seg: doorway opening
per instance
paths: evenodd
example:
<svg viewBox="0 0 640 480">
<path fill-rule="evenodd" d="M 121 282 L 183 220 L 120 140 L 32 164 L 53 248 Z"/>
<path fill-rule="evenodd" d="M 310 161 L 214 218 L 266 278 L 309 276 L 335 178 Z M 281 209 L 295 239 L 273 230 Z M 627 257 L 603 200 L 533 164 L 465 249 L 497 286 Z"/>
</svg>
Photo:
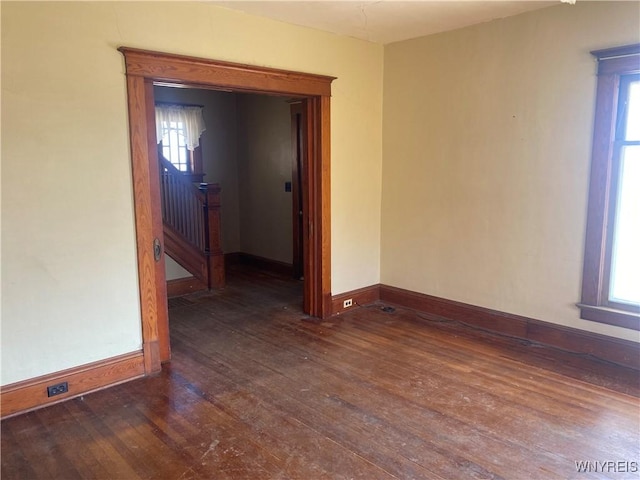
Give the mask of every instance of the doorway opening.
<svg viewBox="0 0 640 480">
<path fill-rule="evenodd" d="M 303 145 L 305 133 L 302 120 L 302 100 L 290 96 L 243 93 L 197 88 L 179 88 L 155 85 L 154 92 L 160 157 L 162 206 L 165 240 L 165 260 L 168 298 L 205 290 L 209 284 L 215 289 L 228 285 L 229 275 L 239 267 L 256 269 L 279 276 L 296 279 L 300 289 L 300 308 L 303 288 L 302 203 L 301 177 L 304 152 Z M 208 192 L 220 191 L 214 213 L 208 210 Z M 206 252 L 220 252 L 215 256 L 223 256 L 222 263 L 198 250 L 195 259 L 193 249 L 201 244 Z M 193 145 L 195 157 L 194 168 L 189 163 L 188 143 Z M 221 279 L 210 276 L 220 262 Z M 203 215 L 203 210 L 214 215 L 213 219 Z M 192 137 L 195 131 L 198 136 L 197 146 Z M 192 120 L 189 132 L 186 126 L 188 120 Z M 164 120 L 169 115 L 174 121 Z"/>
<path fill-rule="evenodd" d="M 169 329 L 166 302 L 166 283 L 164 259 L 161 253 L 163 233 L 155 125 L 154 85 L 228 90 L 233 92 L 260 93 L 293 96 L 301 100 L 302 115 L 306 136 L 305 153 L 301 164 L 303 271 L 304 278 L 303 311 L 309 315 L 324 318 L 331 314 L 330 260 L 330 101 L 332 77 L 258 67 L 121 47 L 119 51 L 124 55 L 126 68 L 137 251 L 145 374 L 159 372 L 162 363 L 170 359 Z"/>
</svg>

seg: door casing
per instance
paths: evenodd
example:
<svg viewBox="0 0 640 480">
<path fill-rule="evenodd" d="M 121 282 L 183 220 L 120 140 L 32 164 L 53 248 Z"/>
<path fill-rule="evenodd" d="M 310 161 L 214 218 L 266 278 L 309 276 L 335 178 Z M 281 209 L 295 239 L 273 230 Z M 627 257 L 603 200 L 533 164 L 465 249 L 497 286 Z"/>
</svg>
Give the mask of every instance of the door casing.
<svg viewBox="0 0 640 480">
<path fill-rule="evenodd" d="M 119 47 L 119 51 L 124 55 L 126 71 L 137 255 L 145 374 L 159 372 L 162 363 L 170 359 L 169 327 L 166 300 L 166 282 L 163 255 L 159 261 L 154 261 L 153 244 L 155 238 L 162 240 L 163 236 L 156 141 L 153 85 L 158 84 L 253 93 L 298 96 L 302 101 L 306 132 L 306 154 L 302 165 L 304 272 L 304 310 L 308 315 L 325 318 L 331 314 L 330 183 L 330 102 L 332 77 L 232 63 L 124 47 Z"/>
<path fill-rule="evenodd" d="M 302 216 L 302 192 L 301 190 L 303 170 L 302 165 L 305 153 L 304 148 L 305 140 L 304 135 L 303 106 L 301 101 L 290 102 L 291 130 L 292 158 L 292 236 L 292 254 L 293 276 L 297 279 L 304 276 L 303 266 L 304 262 L 303 257 L 304 247 L 302 244 L 303 221 Z"/>
</svg>

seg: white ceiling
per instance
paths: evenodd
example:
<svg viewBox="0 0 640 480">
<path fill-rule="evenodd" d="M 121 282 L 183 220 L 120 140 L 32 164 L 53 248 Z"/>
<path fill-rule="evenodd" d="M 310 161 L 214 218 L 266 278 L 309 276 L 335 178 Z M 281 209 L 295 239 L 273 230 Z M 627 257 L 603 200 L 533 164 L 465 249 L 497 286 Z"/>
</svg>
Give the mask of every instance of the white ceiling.
<svg viewBox="0 0 640 480">
<path fill-rule="evenodd" d="M 399 0 L 357 1 L 350 0 L 332 1 L 301 0 L 295 1 L 264 0 L 259 1 L 232 0 L 210 2 L 216 5 L 293 24 L 353 37 L 373 42 L 385 44 L 436 33 L 519 14 L 527 11 L 560 4 L 560 0 L 550 1 L 539 0 L 489 1 L 480 0 L 462 1 L 453 0 L 443 1 L 416 0 L 412 1 Z"/>
</svg>

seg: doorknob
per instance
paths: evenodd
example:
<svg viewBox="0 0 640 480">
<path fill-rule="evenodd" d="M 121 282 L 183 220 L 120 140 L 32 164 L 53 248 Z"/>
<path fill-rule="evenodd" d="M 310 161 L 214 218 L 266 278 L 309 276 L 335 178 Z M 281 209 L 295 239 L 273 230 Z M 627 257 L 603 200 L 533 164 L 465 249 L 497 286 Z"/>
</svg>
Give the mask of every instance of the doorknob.
<svg viewBox="0 0 640 480">
<path fill-rule="evenodd" d="M 162 248 L 160 240 L 156 237 L 153 242 L 153 250 L 154 258 L 155 262 L 159 262 L 161 257 L 162 252 Z"/>
</svg>

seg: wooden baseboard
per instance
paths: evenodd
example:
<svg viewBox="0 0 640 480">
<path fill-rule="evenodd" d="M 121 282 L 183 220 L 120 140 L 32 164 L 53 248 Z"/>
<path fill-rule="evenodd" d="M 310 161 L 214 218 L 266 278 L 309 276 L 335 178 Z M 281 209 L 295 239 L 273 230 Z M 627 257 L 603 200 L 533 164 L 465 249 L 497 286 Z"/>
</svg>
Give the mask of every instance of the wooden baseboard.
<svg viewBox="0 0 640 480">
<path fill-rule="evenodd" d="M 235 252 L 231 253 L 225 254 L 225 266 L 227 267 L 240 264 L 253 266 L 253 267 L 280 275 L 289 277 L 293 277 L 293 265 L 291 264 L 262 257 L 242 252 Z"/>
<path fill-rule="evenodd" d="M 460 322 L 514 337 L 526 338 L 528 318 L 509 314 L 472 305 L 389 286 L 382 285 L 380 291 L 380 298 L 382 302 L 390 303 L 420 311 L 429 314 Z"/>
<path fill-rule="evenodd" d="M 233 252 L 229 253 L 224 253 L 225 267 L 226 268 L 236 265 L 240 264 L 241 260 L 241 255 L 243 255 L 239 252 Z"/>
<path fill-rule="evenodd" d="M 373 303 L 379 300 L 380 290 L 380 285 L 375 285 L 358 289 L 332 296 L 331 300 L 332 308 L 332 314 L 335 315 L 350 310 L 359 306 Z M 344 301 L 352 298 L 352 307 L 344 308 Z"/>
<path fill-rule="evenodd" d="M 80 366 L 27 380 L 7 385 L 0 388 L 0 418 L 6 418 L 57 403 L 111 386 L 144 376 L 144 364 L 142 351 L 139 351 Z M 68 382 L 68 392 L 52 397 L 47 397 L 47 386 Z"/>
<path fill-rule="evenodd" d="M 429 314 L 438 316 L 488 330 L 497 333 L 525 339 L 576 353 L 592 355 L 601 359 L 638 370 L 640 370 L 640 344 L 634 342 L 576 329 L 538 320 L 454 301 L 389 286 L 381 285 L 379 291 L 379 299 L 383 302 L 417 310 Z"/>
<path fill-rule="evenodd" d="M 206 285 L 194 276 L 170 280 L 167 281 L 167 297 L 170 298 L 180 296 L 199 291 L 207 290 L 207 285 Z"/>
</svg>

